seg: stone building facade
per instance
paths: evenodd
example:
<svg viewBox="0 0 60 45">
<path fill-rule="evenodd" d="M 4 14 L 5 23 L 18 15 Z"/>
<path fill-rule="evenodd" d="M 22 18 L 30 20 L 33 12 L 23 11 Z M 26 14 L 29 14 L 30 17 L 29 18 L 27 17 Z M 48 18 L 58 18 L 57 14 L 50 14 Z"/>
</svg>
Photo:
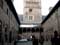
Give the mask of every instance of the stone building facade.
<svg viewBox="0 0 60 45">
<path fill-rule="evenodd" d="M 41 23 L 44 30 L 44 34 L 45 40 L 46 38 L 51 39 L 51 37 L 54 35 L 54 31 L 58 31 L 59 34 L 60 32 L 60 28 L 59 30 L 60 26 L 60 4 L 59 6 L 60 0 L 50 12 L 46 18 L 45 17 L 45 21 L 44 19 L 42 23 Z M 58 5 L 58 6 L 57 7 L 57 5 Z"/>
<path fill-rule="evenodd" d="M 24 14 L 22 15 L 20 15 L 22 22 L 21 20 L 21 25 L 27 25 L 25 26 L 30 25 L 34 25 L 32 26 L 37 25 L 36 27 L 28 27 L 30 28 L 24 27 L 19 27 L 22 28 L 22 30 L 21 28 L 22 32 L 21 36 L 24 38 L 30 38 L 30 36 L 35 35 L 35 36 L 38 40 L 40 35 L 39 29 L 37 29 L 40 24 L 42 20 L 41 9 L 41 0 L 24 0 L 24 12 L 23 10 Z M 21 16 L 22 16 L 22 17 L 21 18 Z M 23 29 L 23 28 L 24 28 L 25 29 Z M 32 30 L 32 28 L 33 28 L 33 29 Z M 26 30 L 26 31 L 25 32 L 25 30 Z M 29 30 L 29 31 L 28 32 L 28 30 Z M 32 31 L 33 31 L 33 32 L 32 33 Z"/>
<path fill-rule="evenodd" d="M 0 0 L 0 45 L 13 45 L 15 40 L 16 40 L 17 36 L 16 38 L 17 35 L 17 31 L 19 30 L 19 26 L 20 24 L 16 11 L 15 13 L 15 9 L 11 1 L 12 0 Z"/>
<path fill-rule="evenodd" d="M 42 20 L 41 9 L 41 0 L 24 0 L 24 11 L 23 22 L 21 23 L 27 23 L 30 24 L 28 23 L 33 24 L 40 24 Z"/>
</svg>

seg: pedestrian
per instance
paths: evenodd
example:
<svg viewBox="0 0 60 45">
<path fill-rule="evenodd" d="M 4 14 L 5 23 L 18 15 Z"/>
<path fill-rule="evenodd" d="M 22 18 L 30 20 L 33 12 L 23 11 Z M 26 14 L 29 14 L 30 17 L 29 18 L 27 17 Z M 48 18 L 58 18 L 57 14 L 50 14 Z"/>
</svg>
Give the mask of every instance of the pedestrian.
<svg viewBox="0 0 60 45">
<path fill-rule="evenodd" d="M 48 41 L 48 37 L 46 35 L 46 41 Z"/>
<path fill-rule="evenodd" d="M 14 45 L 18 45 L 15 43 L 17 43 L 16 39 L 14 42 Z"/>
<path fill-rule="evenodd" d="M 58 32 L 56 31 L 54 31 L 54 37 L 51 38 L 51 41 L 52 45 L 60 45 L 58 43 L 59 39 L 58 36 Z"/>
<path fill-rule="evenodd" d="M 44 43 L 44 38 L 45 37 L 41 36 L 40 41 L 39 41 L 41 45 L 45 44 Z"/>
<path fill-rule="evenodd" d="M 33 45 L 38 45 L 38 39 L 36 39 L 36 38 L 33 34 L 32 39 Z"/>
<path fill-rule="evenodd" d="M 58 43 L 60 45 L 60 36 L 59 34 Z"/>
</svg>

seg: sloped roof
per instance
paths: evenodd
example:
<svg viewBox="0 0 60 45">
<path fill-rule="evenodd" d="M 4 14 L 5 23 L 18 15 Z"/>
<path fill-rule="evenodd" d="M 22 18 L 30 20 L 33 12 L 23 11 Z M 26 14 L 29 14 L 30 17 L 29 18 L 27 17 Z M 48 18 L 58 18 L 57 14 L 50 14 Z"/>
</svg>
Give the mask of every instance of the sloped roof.
<svg viewBox="0 0 60 45">
<path fill-rule="evenodd" d="M 13 4 L 11 0 L 5 0 L 7 3 L 10 9 L 13 13 L 19 25 L 20 25 L 20 22 L 17 14 Z"/>
<path fill-rule="evenodd" d="M 57 9 L 60 7 L 60 1 L 58 1 L 58 2 L 50 12 L 47 16 L 42 22 L 41 24 L 43 24 L 49 19 L 47 18 L 51 18 L 49 17 L 52 16 L 52 15 L 55 11 Z"/>
</svg>

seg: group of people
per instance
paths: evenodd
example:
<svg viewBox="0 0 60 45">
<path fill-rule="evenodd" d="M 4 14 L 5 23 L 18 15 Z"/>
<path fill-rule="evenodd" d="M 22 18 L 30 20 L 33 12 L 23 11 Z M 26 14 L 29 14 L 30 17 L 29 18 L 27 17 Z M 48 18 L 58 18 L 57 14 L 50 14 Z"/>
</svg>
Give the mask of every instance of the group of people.
<svg viewBox="0 0 60 45">
<path fill-rule="evenodd" d="M 50 43 L 51 41 L 51 45 L 60 45 L 60 34 L 59 36 L 57 31 L 54 31 L 54 35 L 55 36 L 51 37 Z M 43 36 L 42 35 L 40 39 L 39 42 L 37 38 L 36 40 L 36 38 L 33 34 L 32 39 L 33 45 L 38 45 L 40 43 L 42 45 L 44 45 L 44 41 L 45 41 Z"/>
<path fill-rule="evenodd" d="M 60 45 L 60 36 L 57 31 L 54 31 L 54 36 L 52 37 L 51 35 L 51 41 L 50 39 L 51 45 Z M 40 45 L 44 45 L 44 41 L 45 41 L 43 36 L 40 36 L 40 37 L 39 41 L 33 34 L 32 37 L 32 45 L 39 45 L 40 42 Z M 16 42 L 14 42 L 14 45 L 16 45 Z M 18 37 L 18 39 L 19 39 L 19 38 Z"/>
</svg>

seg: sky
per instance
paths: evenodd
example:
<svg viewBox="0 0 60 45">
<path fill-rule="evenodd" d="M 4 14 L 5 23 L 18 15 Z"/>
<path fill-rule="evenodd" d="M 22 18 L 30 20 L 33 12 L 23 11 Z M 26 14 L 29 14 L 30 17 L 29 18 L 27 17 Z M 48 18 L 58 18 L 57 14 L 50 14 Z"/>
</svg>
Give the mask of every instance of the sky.
<svg viewBox="0 0 60 45">
<path fill-rule="evenodd" d="M 54 7 L 55 5 L 58 1 L 59 0 L 41 0 L 41 9 L 42 15 L 47 15 L 49 12 L 49 7 Z M 14 0 L 13 4 L 14 4 L 16 11 L 18 15 L 23 14 L 24 4 L 24 0 Z"/>
</svg>

